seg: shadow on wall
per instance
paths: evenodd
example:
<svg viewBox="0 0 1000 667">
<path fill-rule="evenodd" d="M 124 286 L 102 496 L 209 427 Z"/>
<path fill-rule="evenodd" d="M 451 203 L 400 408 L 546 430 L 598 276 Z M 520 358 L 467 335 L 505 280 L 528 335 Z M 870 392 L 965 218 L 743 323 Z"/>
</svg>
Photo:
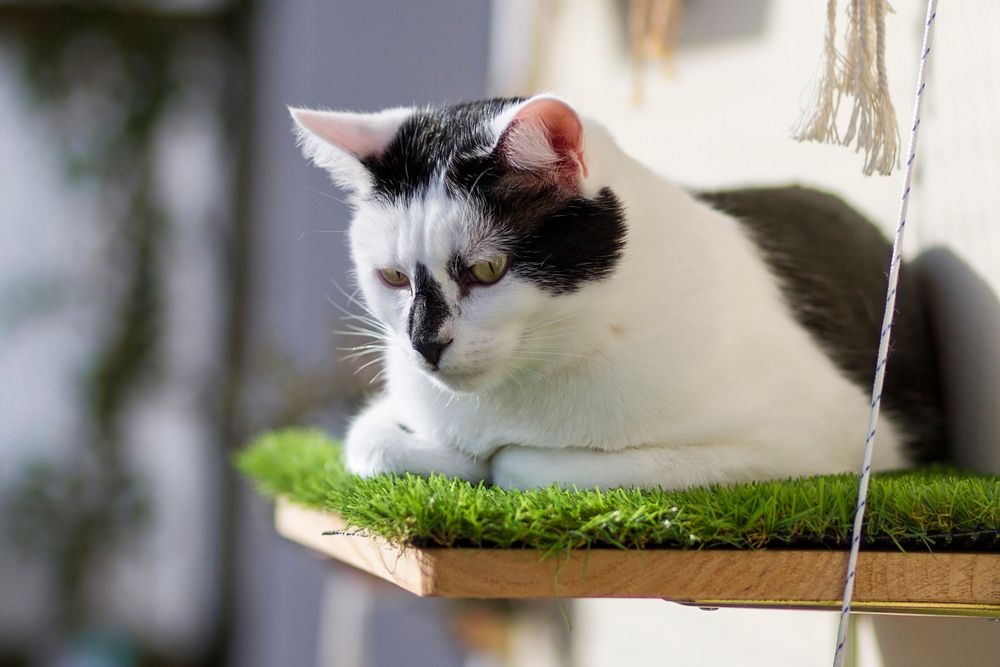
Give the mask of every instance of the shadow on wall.
<svg viewBox="0 0 1000 667">
<path fill-rule="evenodd" d="M 954 252 L 946 247 L 934 247 L 922 253 L 911 266 L 919 272 L 931 308 L 942 374 L 949 438 L 956 463 L 987 472 L 1000 473 L 1000 301 L 993 289 Z"/>
</svg>

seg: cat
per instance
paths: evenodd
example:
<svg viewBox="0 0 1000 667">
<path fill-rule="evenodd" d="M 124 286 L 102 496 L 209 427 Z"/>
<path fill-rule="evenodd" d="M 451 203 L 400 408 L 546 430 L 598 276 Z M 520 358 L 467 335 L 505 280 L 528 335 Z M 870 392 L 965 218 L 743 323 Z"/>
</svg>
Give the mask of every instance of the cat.
<svg viewBox="0 0 1000 667">
<path fill-rule="evenodd" d="M 385 363 L 385 390 L 353 420 L 345 440 L 345 464 L 358 475 L 435 472 L 507 487 L 634 487 L 671 489 L 857 470 L 863 450 L 890 248 L 884 237 L 858 213 L 832 195 L 798 187 L 695 193 L 670 183 L 620 150 L 606 128 L 554 95 L 493 99 L 433 108 L 394 108 L 371 114 L 290 108 L 303 153 L 349 193 L 354 212 L 348 236 L 358 284 Z M 942 419 L 927 319 L 914 278 L 904 268 L 873 468 L 881 471 L 937 458 L 942 448 Z"/>
</svg>

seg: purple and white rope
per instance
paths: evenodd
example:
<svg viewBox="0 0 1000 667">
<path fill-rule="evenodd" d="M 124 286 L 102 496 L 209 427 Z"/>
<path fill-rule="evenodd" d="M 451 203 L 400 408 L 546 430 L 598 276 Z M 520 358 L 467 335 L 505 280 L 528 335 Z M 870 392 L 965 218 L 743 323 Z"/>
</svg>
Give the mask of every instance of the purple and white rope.
<svg viewBox="0 0 1000 667">
<path fill-rule="evenodd" d="M 894 313 L 902 246 L 919 128 L 921 121 L 920 114 L 925 86 L 925 69 L 932 42 L 934 21 L 936 17 L 937 0 L 928 0 L 911 129 L 896 231 L 894 238 L 887 293 L 871 399 L 871 409 L 852 531 L 851 546 L 843 592 L 836 647 L 833 663 L 834 667 L 841 667 L 844 659 L 848 625 L 855 580 L 871 471 L 871 462 L 886 367 Z"/>
</svg>

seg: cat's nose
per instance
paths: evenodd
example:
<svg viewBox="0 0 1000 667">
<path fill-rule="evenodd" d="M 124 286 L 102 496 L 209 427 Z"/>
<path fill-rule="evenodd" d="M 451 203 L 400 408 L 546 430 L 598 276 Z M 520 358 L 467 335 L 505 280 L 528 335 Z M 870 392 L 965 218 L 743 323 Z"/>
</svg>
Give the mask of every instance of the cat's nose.
<svg viewBox="0 0 1000 667">
<path fill-rule="evenodd" d="M 412 343 L 415 350 L 420 353 L 429 364 L 436 369 L 444 349 L 452 343 L 452 338 L 445 341 L 437 341 L 414 339 Z"/>
</svg>

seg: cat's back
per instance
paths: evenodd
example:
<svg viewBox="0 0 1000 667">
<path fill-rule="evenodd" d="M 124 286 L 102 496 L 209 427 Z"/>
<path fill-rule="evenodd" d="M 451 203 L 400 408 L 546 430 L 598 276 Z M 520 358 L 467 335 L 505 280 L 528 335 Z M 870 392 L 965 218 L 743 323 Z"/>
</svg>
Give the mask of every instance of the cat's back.
<svg viewBox="0 0 1000 667">
<path fill-rule="evenodd" d="M 847 378 L 867 390 L 873 378 L 887 283 L 887 274 L 892 245 L 873 224 L 837 196 L 800 186 L 775 188 L 757 188 L 699 193 L 698 198 L 737 219 L 776 279 L 795 320 L 808 331 Z M 939 379 L 927 309 L 919 278 L 904 267 L 900 274 L 891 352 L 883 395 L 883 406 L 889 417 L 903 428 L 911 456 L 918 460 L 943 459 L 943 423 Z"/>
</svg>

